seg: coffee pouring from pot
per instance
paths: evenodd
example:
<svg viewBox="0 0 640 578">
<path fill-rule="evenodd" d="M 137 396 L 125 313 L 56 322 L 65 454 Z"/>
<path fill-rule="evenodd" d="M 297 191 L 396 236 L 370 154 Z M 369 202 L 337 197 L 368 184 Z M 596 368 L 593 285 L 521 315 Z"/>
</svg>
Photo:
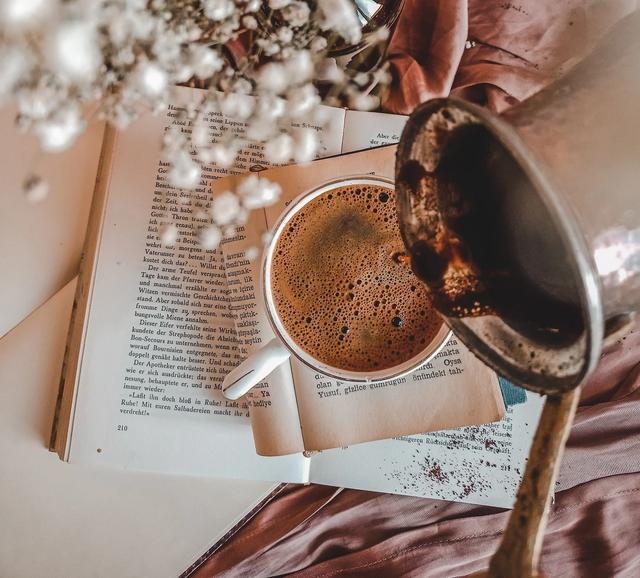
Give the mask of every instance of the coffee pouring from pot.
<svg viewBox="0 0 640 578">
<path fill-rule="evenodd" d="M 548 396 L 530 455 L 530 459 L 503 542 L 491 562 L 489 576 L 535 576 L 553 486 L 579 396 L 579 386 L 596 366 L 603 350 L 629 327 L 640 308 L 640 69 L 640 11 L 620 21 L 590 55 L 552 85 L 499 116 L 475 105 L 453 99 L 435 99 L 420 106 L 410 117 L 399 144 L 396 166 L 396 184 L 400 227 L 415 273 L 428 285 L 434 303 L 459 338 L 482 360 L 516 384 Z"/>
</svg>

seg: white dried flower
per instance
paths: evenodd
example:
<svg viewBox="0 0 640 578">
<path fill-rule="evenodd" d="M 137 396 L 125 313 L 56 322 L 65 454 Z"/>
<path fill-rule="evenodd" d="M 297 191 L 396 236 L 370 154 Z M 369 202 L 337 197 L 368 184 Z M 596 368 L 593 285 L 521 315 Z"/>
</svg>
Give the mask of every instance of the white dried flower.
<svg viewBox="0 0 640 578">
<path fill-rule="evenodd" d="M 192 143 L 197 147 L 204 147 L 208 145 L 211 141 L 209 128 L 205 122 L 200 121 L 195 124 L 192 129 L 191 138 Z"/>
<path fill-rule="evenodd" d="M 0 22 L 9 32 L 18 30 L 19 31 L 33 27 L 39 24 L 48 18 L 57 8 L 57 1 L 53 0 L 3 0 L 0 3 Z"/>
<path fill-rule="evenodd" d="M 214 50 L 206 46 L 196 44 L 190 48 L 191 57 L 190 64 L 194 74 L 200 78 L 207 79 L 217 72 L 219 72 L 223 67 L 224 62 L 218 53 Z"/>
<path fill-rule="evenodd" d="M 126 14 L 122 13 L 120 14 L 115 14 L 111 16 L 107 28 L 111 42 L 118 46 L 123 45 L 128 41 L 131 35 L 131 23 Z"/>
<path fill-rule="evenodd" d="M 83 83 L 92 81 L 97 75 L 102 61 L 102 56 L 99 48 L 96 27 L 91 21 L 81 20 L 62 21 L 50 31 L 47 43 L 47 57 L 50 65 L 54 71 L 73 82 Z"/>
<path fill-rule="evenodd" d="M 236 227 L 241 225 L 245 225 L 247 223 L 249 215 L 249 210 L 242 206 L 236 218 L 234 226 L 226 227 L 225 232 L 225 236 L 232 236 L 236 234 Z"/>
<path fill-rule="evenodd" d="M 266 141 L 275 131 L 275 127 L 271 119 L 265 118 L 254 118 L 249 124 L 246 130 L 246 135 L 248 139 L 258 141 Z"/>
<path fill-rule="evenodd" d="M 180 150 L 172 160 L 172 166 L 168 174 L 169 180 L 173 186 L 180 188 L 193 188 L 198 184 L 201 173 L 201 169 L 192 159 L 190 154 L 184 150 Z"/>
<path fill-rule="evenodd" d="M 23 184 L 23 191 L 27 200 L 31 203 L 38 203 L 42 201 L 47 197 L 49 188 L 48 183 L 39 176 L 34 174 L 28 175 Z"/>
<path fill-rule="evenodd" d="M 313 128 L 302 128 L 296 130 L 293 135 L 294 145 L 294 161 L 301 163 L 308 162 L 314 159 L 318 151 L 320 145 L 317 133 Z"/>
<path fill-rule="evenodd" d="M 266 56 L 273 56 L 279 52 L 280 52 L 280 44 L 276 41 L 270 38 L 256 38 L 256 43 L 262 50 Z"/>
<path fill-rule="evenodd" d="M 287 108 L 287 102 L 281 97 L 270 94 L 260 96 L 255 104 L 254 114 L 255 118 L 264 119 L 273 121 L 282 117 L 285 115 Z"/>
<path fill-rule="evenodd" d="M 263 65 L 257 72 L 256 81 L 259 88 L 267 92 L 278 94 L 284 92 L 288 86 L 290 78 L 287 69 L 282 64 L 273 62 Z"/>
<path fill-rule="evenodd" d="M 291 1 L 292 0 L 269 0 L 269 7 L 274 10 L 278 10 L 283 8 L 289 5 Z"/>
<path fill-rule="evenodd" d="M 320 17 L 320 27 L 324 30 L 330 30 L 338 34 L 349 43 L 356 43 L 360 41 L 362 36 L 361 26 L 356 13 L 354 4 L 348 0 L 318 0 L 318 10 Z"/>
<path fill-rule="evenodd" d="M 159 237 L 162 244 L 169 247 L 175 245 L 178 237 L 178 229 L 174 224 L 170 223 L 168 224 L 164 224 L 159 227 Z"/>
<path fill-rule="evenodd" d="M 231 90 L 239 94 L 243 94 L 248 95 L 253 92 L 253 87 L 250 81 L 244 78 L 236 78 L 230 86 Z"/>
<path fill-rule="evenodd" d="M 258 27 L 258 23 L 255 17 L 251 15 L 246 15 L 241 20 L 242 24 L 246 29 L 251 30 L 256 30 Z"/>
<path fill-rule="evenodd" d="M 254 261 L 259 255 L 259 251 L 257 247 L 253 246 L 246 248 L 244 255 L 245 258 L 250 261 Z"/>
<path fill-rule="evenodd" d="M 220 111 L 225 115 L 240 120 L 245 120 L 250 117 L 253 112 L 254 106 L 254 100 L 241 94 L 229 93 L 221 97 L 219 103 Z"/>
<path fill-rule="evenodd" d="M 367 40 L 373 42 L 385 42 L 389 37 L 390 32 L 389 29 L 383 26 L 380 26 L 372 32 L 367 35 Z"/>
<path fill-rule="evenodd" d="M 79 110 L 73 106 L 69 106 L 58 111 L 55 115 L 48 119 L 40 121 L 35 125 L 35 131 L 44 150 L 50 152 L 58 152 L 64 150 L 70 146 L 84 129 L 85 123 L 80 114 Z"/>
<path fill-rule="evenodd" d="M 315 87 L 310 83 L 289 90 L 286 95 L 286 99 L 288 106 L 289 115 L 294 118 L 299 118 L 309 114 L 311 110 L 320 103 L 320 98 Z"/>
<path fill-rule="evenodd" d="M 310 42 L 310 48 L 312 52 L 316 53 L 324 51 L 327 47 L 327 39 L 323 36 L 317 36 Z"/>
<path fill-rule="evenodd" d="M 327 58 L 319 64 L 317 71 L 317 79 L 339 85 L 345 81 L 345 73 L 338 65 L 334 58 Z"/>
<path fill-rule="evenodd" d="M 25 51 L 13 45 L 9 45 L 0 47 L 0 101 L 8 97 L 28 72 L 30 67 L 30 60 Z"/>
<path fill-rule="evenodd" d="M 245 11 L 249 13 L 253 13 L 258 11 L 261 8 L 262 4 L 262 0 L 249 0 L 245 6 Z"/>
<path fill-rule="evenodd" d="M 379 68 L 371 73 L 372 83 L 378 83 L 383 85 L 387 85 L 392 81 L 392 77 L 390 72 L 384 68 Z"/>
<path fill-rule="evenodd" d="M 225 143 L 215 143 L 205 149 L 200 150 L 199 154 L 203 161 L 207 163 L 213 163 L 222 168 L 228 168 L 232 167 L 236 159 L 238 151 L 237 143 L 227 142 Z"/>
<path fill-rule="evenodd" d="M 314 66 L 310 51 L 305 50 L 300 50 L 293 53 L 290 58 L 285 62 L 286 72 L 290 77 L 296 84 L 300 84 L 306 82 L 312 78 L 314 70 Z"/>
<path fill-rule="evenodd" d="M 203 1 L 205 15 L 212 20 L 217 21 L 221 21 L 227 19 L 234 13 L 235 7 L 234 3 L 230 0 L 205 0 Z"/>
<path fill-rule="evenodd" d="M 216 249 L 219 245 L 222 238 L 222 233 L 219 228 L 213 225 L 209 225 L 200 229 L 198 233 L 198 239 L 200 243 L 205 249 L 210 250 Z"/>
<path fill-rule="evenodd" d="M 238 197 L 230 191 L 226 191 L 219 194 L 213 199 L 210 211 L 215 223 L 220 226 L 228 225 L 235 221 L 240 211 L 240 203 Z"/>
<path fill-rule="evenodd" d="M 244 207 L 250 210 L 267 206 L 276 202 L 281 193 L 281 188 L 279 184 L 260 177 L 254 174 L 247 177 L 242 181 L 238 187 L 237 192 L 242 200 Z"/>
<path fill-rule="evenodd" d="M 265 157 L 271 162 L 275 164 L 279 164 L 288 162 L 292 158 L 294 142 L 291 136 L 285 133 L 282 133 L 265 143 L 264 150 Z"/>
<path fill-rule="evenodd" d="M 294 1 L 285 7 L 282 11 L 282 16 L 289 24 L 295 28 L 303 26 L 308 22 L 310 14 L 310 9 L 307 3 L 299 1 Z M 321 36 L 316 38 L 322 38 Z M 326 46 L 326 39 L 325 44 Z"/>
<path fill-rule="evenodd" d="M 164 94 L 167 89 L 169 81 L 168 75 L 166 71 L 158 65 L 152 62 L 143 62 L 138 67 L 135 73 L 136 84 L 141 93 L 151 98 L 156 98 Z"/>
<path fill-rule="evenodd" d="M 353 82 L 357 85 L 361 87 L 365 86 L 369 83 L 370 79 L 368 74 L 364 72 L 359 72 L 353 76 Z"/>
<path fill-rule="evenodd" d="M 276 31 L 276 35 L 279 41 L 284 44 L 288 44 L 292 42 L 293 36 L 293 31 L 290 27 L 282 26 Z"/>
</svg>

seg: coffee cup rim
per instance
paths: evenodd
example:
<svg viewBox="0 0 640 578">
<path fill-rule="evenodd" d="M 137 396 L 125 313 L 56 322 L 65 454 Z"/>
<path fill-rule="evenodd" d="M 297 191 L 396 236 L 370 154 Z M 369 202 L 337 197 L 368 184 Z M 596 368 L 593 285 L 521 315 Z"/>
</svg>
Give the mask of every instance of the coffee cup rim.
<svg viewBox="0 0 640 578">
<path fill-rule="evenodd" d="M 261 272 L 261 288 L 268 320 L 274 333 L 293 355 L 306 366 L 324 375 L 341 381 L 358 382 L 382 382 L 400 378 L 428 363 L 440 352 L 451 338 L 453 334 L 444 319 L 437 333 L 425 347 L 416 355 L 400 364 L 384 369 L 368 372 L 348 370 L 326 364 L 308 353 L 294 341 L 281 320 L 274 302 L 271 287 L 271 268 L 275 247 L 282 232 L 291 219 L 308 203 L 338 186 L 348 186 L 357 184 L 382 186 L 395 189 L 394 180 L 376 175 L 359 174 L 333 179 L 303 192 L 293 199 L 279 217 L 272 230 L 271 238 L 263 253 Z"/>
</svg>

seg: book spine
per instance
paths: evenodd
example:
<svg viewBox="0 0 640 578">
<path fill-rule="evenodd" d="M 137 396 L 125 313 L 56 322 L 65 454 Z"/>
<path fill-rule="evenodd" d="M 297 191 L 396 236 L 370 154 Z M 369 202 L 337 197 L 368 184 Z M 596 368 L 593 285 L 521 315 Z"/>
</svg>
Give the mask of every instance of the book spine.
<svg viewBox="0 0 640 578">
<path fill-rule="evenodd" d="M 75 402 L 79 363 L 87 313 L 90 302 L 89 295 L 94 275 L 96 255 L 105 208 L 117 133 L 113 127 L 107 124 L 105 128 L 89 217 L 85 239 L 79 266 L 79 272 L 67 337 L 48 450 L 58 453 L 60 459 L 66 460 L 68 456 L 68 449 L 73 417 L 73 406 Z"/>
</svg>

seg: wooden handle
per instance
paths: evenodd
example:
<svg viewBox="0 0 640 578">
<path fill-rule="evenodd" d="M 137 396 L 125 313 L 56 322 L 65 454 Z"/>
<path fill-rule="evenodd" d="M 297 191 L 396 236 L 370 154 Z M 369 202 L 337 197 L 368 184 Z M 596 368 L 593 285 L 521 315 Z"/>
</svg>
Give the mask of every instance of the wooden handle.
<svg viewBox="0 0 640 578">
<path fill-rule="evenodd" d="M 502 541 L 491 561 L 487 575 L 491 578 L 529 578 L 540 577 L 537 568 L 552 495 L 566 441 L 572 424 L 580 394 L 580 387 L 566 393 L 548 396 L 536 432 L 529 456 L 529 460 L 518 493 L 515 506 L 512 512 Z"/>
</svg>

